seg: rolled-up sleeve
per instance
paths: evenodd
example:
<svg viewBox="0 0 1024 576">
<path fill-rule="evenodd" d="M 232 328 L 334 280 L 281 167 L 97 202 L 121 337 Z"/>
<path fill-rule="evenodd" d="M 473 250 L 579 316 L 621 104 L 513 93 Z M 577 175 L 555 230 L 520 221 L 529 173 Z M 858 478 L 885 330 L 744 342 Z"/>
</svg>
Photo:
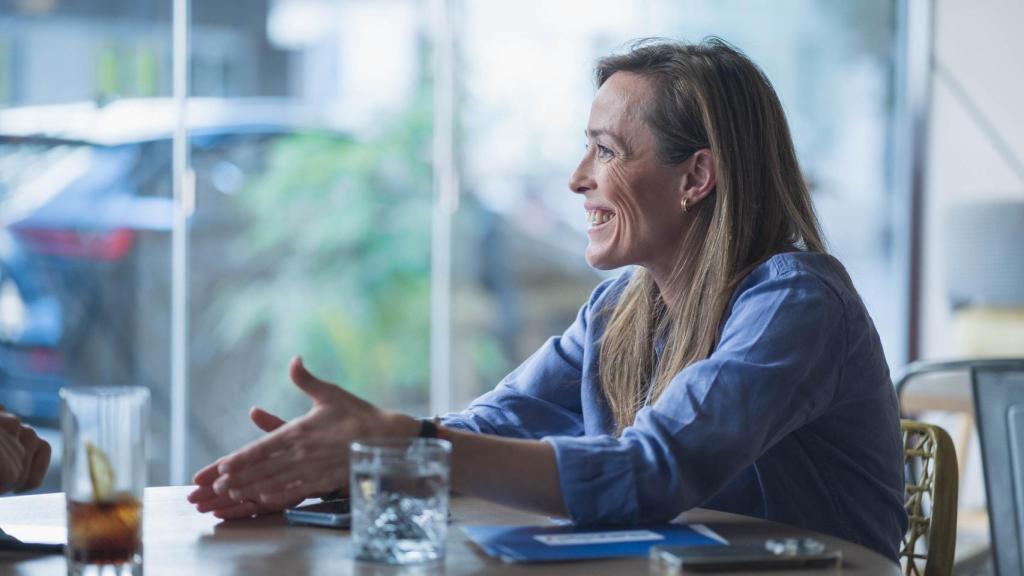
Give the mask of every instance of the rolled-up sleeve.
<svg viewBox="0 0 1024 576">
<path fill-rule="evenodd" d="M 612 436 L 572 437 L 553 435 L 543 439 L 554 447 L 563 495 L 572 520 L 581 523 L 628 523 L 665 521 L 706 501 L 784 436 L 825 412 L 836 390 L 845 345 L 844 308 L 838 296 L 818 278 L 807 272 L 792 270 L 738 290 L 717 347 L 709 358 L 692 364 L 676 375 L 655 404 L 644 408 L 618 439 Z"/>
<path fill-rule="evenodd" d="M 580 388 L 587 336 L 592 314 L 599 308 L 609 286 L 623 279 L 612 279 L 601 283 L 581 309 L 572 325 L 560 336 L 551 338 L 527 360 L 506 377 L 491 391 L 474 400 L 466 410 L 442 416 L 442 425 L 475 432 L 512 437 L 536 439 L 549 435 L 578 436 L 584 432 Z"/>
</svg>

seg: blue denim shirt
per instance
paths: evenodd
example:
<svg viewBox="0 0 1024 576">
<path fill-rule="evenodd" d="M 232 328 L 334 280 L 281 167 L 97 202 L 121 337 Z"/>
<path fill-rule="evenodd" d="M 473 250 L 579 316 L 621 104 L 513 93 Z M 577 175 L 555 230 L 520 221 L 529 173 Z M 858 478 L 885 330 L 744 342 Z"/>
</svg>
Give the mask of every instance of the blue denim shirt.
<svg viewBox="0 0 1024 576">
<path fill-rule="evenodd" d="M 903 455 L 897 401 L 876 329 L 840 263 L 828 255 L 793 252 L 776 255 L 752 271 L 735 290 L 725 317 L 719 344 L 710 356 L 680 371 L 654 404 L 643 408 L 619 437 L 602 391 L 598 365 L 599 343 L 609 314 L 600 313 L 614 306 L 631 276 L 629 272 L 599 285 L 564 335 L 552 338 L 492 390 L 475 400 L 465 411 L 444 416 L 444 425 L 476 432 L 544 440 L 554 447 L 562 492 L 570 518 L 579 523 L 632 523 L 668 521 L 685 510 L 699 506 L 769 519 L 830 534 L 864 545 L 895 560 L 908 521 L 903 505 Z"/>
</svg>

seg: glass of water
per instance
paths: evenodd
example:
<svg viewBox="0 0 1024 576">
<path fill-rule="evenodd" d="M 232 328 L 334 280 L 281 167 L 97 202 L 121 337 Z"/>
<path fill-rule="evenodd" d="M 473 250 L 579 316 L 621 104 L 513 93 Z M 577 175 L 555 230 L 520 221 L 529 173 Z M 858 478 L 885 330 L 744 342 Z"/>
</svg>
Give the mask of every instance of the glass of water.
<svg viewBox="0 0 1024 576">
<path fill-rule="evenodd" d="M 451 445 L 446 440 L 419 438 L 356 441 L 351 444 L 350 483 L 352 522 L 351 532 L 354 554 L 357 560 L 396 564 L 409 564 L 442 560 L 444 556 L 449 500 L 449 464 Z"/>
</svg>

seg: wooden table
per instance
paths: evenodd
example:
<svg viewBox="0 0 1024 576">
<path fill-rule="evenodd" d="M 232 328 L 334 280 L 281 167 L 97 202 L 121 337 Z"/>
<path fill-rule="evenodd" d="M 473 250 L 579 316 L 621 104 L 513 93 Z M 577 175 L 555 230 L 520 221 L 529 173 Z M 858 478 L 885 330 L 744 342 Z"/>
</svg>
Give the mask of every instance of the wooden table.
<svg viewBox="0 0 1024 576">
<path fill-rule="evenodd" d="M 512 565 L 489 558 L 469 541 L 459 527 L 469 524 L 543 524 L 546 518 L 475 499 L 458 497 L 452 499 L 452 520 L 447 541 L 447 557 L 443 565 L 399 568 L 353 562 L 349 551 L 349 532 L 315 528 L 287 526 L 280 515 L 223 523 L 209 515 L 201 515 L 184 499 L 191 487 L 164 487 L 146 489 L 144 507 L 144 573 L 148 576 L 168 574 L 197 575 L 230 574 L 234 575 L 373 574 L 489 574 L 558 575 L 647 574 L 647 559 L 624 559 L 558 564 Z M 706 524 L 731 542 L 740 543 L 766 538 L 812 536 L 844 551 L 843 575 L 898 575 L 899 567 L 882 556 L 860 546 L 809 531 L 747 517 L 706 510 L 694 510 L 683 515 L 687 522 Z M 63 493 L 0 498 L 0 527 L 30 524 L 61 529 L 65 522 L 65 505 Z M 16 559 L 8 556 L 0 560 L 0 574 L 37 575 L 65 574 L 66 568 L 63 556 Z M 801 570 L 799 575 L 836 574 L 835 570 L 820 572 Z"/>
</svg>

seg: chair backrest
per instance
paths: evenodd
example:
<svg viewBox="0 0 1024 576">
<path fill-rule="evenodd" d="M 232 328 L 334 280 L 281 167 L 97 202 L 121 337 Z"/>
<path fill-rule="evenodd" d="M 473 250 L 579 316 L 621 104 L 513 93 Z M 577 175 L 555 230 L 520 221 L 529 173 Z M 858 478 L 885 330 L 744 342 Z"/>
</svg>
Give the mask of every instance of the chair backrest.
<svg viewBox="0 0 1024 576">
<path fill-rule="evenodd" d="M 1024 359 L 1017 359 L 972 368 L 974 402 L 979 432 L 989 511 L 989 521 L 994 562 L 997 574 L 1004 576 L 1024 574 L 1024 469 Z"/>
<path fill-rule="evenodd" d="M 938 426 L 910 420 L 902 420 L 906 481 L 906 497 L 905 504 L 909 519 L 908 531 L 904 537 L 900 554 L 905 576 L 947 576 L 951 574 L 955 549 L 959 477 L 955 450 L 949 435 Z"/>
<path fill-rule="evenodd" d="M 898 397 L 902 397 L 905 390 L 910 382 L 922 376 L 939 373 L 959 372 L 961 371 L 972 375 L 975 370 L 989 370 L 1002 371 L 1008 369 L 1016 369 L 1024 362 L 1024 358 L 1011 357 L 971 358 L 955 360 L 924 360 L 912 362 L 895 373 L 893 381 Z"/>
<path fill-rule="evenodd" d="M 947 361 L 915 361 L 895 373 L 893 381 L 901 406 L 901 412 L 904 416 L 913 418 L 915 412 L 932 410 L 972 413 L 970 383 L 971 370 L 977 366 L 999 365 L 1007 361 L 1003 359 L 989 359 L 966 359 Z M 912 387 L 911 383 L 919 381 L 927 385 Z"/>
</svg>

